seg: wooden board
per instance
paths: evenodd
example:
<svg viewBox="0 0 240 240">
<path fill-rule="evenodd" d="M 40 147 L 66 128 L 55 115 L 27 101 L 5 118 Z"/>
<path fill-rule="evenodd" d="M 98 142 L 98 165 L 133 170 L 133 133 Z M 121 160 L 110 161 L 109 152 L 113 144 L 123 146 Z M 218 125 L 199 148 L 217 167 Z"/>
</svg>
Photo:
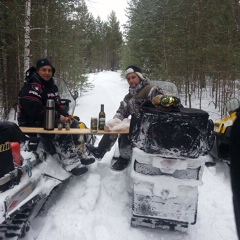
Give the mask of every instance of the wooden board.
<svg viewBox="0 0 240 240">
<path fill-rule="evenodd" d="M 58 130 L 58 128 L 56 128 L 53 130 L 44 130 L 43 128 L 31 127 L 20 127 L 21 131 L 25 133 L 32 133 L 49 134 L 92 134 L 96 135 L 96 134 L 100 135 L 107 134 L 128 134 L 129 132 L 129 130 L 121 131 L 114 131 L 106 132 L 102 130 L 100 130 L 96 132 L 91 132 L 90 129 L 84 129 L 72 128 L 68 130 L 67 131 L 64 127 L 62 130 Z"/>
</svg>

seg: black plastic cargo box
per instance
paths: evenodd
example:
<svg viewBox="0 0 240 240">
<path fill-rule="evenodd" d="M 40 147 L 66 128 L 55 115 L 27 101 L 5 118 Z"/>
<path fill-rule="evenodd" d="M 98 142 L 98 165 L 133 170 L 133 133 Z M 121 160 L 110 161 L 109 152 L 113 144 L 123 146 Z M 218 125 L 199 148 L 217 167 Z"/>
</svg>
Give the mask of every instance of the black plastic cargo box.
<svg viewBox="0 0 240 240">
<path fill-rule="evenodd" d="M 182 108 L 177 112 L 166 112 L 151 108 L 143 107 L 140 112 L 132 116 L 130 127 L 130 138 L 134 147 L 136 147 L 148 153 L 157 153 L 166 156 L 185 157 L 196 158 L 200 155 L 204 155 L 208 153 L 210 146 L 211 125 L 209 119 L 209 114 L 205 111 L 199 109 L 187 108 Z"/>
</svg>

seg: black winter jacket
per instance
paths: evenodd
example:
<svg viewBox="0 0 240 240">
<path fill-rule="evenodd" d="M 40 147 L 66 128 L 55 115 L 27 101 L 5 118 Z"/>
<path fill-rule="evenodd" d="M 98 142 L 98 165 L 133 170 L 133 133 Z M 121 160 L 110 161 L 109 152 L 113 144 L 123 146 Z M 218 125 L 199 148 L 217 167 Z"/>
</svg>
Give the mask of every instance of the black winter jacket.
<svg viewBox="0 0 240 240">
<path fill-rule="evenodd" d="M 52 78 L 48 81 L 46 81 L 39 76 L 36 71 L 36 67 L 31 67 L 27 72 L 26 82 L 23 87 L 20 91 L 18 97 L 18 104 L 19 108 L 18 115 L 18 122 L 19 126 L 38 127 L 43 127 L 44 122 L 45 110 L 47 99 L 53 99 L 55 102 L 55 109 L 58 115 L 56 113 L 57 119 L 61 115 L 65 116 L 69 116 L 68 112 L 64 108 L 64 107 L 61 103 L 57 85 L 54 83 L 54 79 Z"/>
</svg>

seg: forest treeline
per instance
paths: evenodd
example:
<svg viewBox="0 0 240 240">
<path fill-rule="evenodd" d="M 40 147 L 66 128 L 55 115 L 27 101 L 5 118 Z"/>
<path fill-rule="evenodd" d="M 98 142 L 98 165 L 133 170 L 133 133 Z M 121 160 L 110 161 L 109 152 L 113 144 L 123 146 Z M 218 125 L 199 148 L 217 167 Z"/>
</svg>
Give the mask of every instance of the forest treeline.
<svg viewBox="0 0 240 240">
<path fill-rule="evenodd" d="M 206 87 L 210 85 L 215 106 L 223 113 L 223 104 L 237 93 L 240 65 L 240 10 L 239 1 L 235 0 L 146 0 L 129 0 L 126 12 L 129 21 L 121 27 L 114 11 L 109 15 L 107 21 L 103 21 L 99 18 L 94 18 L 87 8 L 86 2 L 90 0 L 0 0 L 0 9 L 0 118 L 6 118 L 10 110 L 17 101 L 17 94 L 24 81 L 24 74 L 26 66 L 35 64 L 36 60 L 41 57 L 48 57 L 57 69 L 56 76 L 66 79 L 70 89 L 77 88 L 83 90 L 90 86 L 86 78 L 86 73 L 104 70 L 113 70 L 122 69 L 131 64 L 140 66 L 150 79 L 171 81 L 175 83 L 184 96 L 183 102 L 191 107 L 191 98 L 193 94 L 199 98 L 201 107 L 201 97 Z"/>
</svg>

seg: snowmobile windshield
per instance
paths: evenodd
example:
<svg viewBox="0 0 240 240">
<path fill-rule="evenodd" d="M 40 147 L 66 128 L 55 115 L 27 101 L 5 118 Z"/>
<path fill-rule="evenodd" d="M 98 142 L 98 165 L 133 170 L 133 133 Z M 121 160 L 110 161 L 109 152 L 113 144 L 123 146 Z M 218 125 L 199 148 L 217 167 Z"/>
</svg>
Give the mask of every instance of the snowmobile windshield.
<svg viewBox="0 0 240 240">
<path fill-rule="evenodd" d="M 167 95 L 169 95 L 174 96 L 179 98 L 179 95 L 178 90 L 175 84 L 171 82 L 166 81 L 152 80 L 150 82 L 151 84 L 156 86 L 162 89 L 164 94 Z"/>
<path fill-rule="evenodd" d="M 234 113 L 232 112 L 236 111 L 237 108 L 239 108 L 240 104 L 239 100 L 237 98 L 234 98 L 230 99 L 230 100 L 226 102 L 226 109 L 229 114 Z"/>
<path fill-rule="evenodd" d="M 71 115 L 73 115 L 75 109 L 76 103 L 76 102 L 71 93 L 64 80 L 60 78 L 54 78 L 54 80 L 57 86 L 58 86 L 60 98 L 65 100 L 66 98 L 68 101 L 68 106 L 69 104 L 68 108 L 69 106 L 68 113 Z"/>
</svg>

